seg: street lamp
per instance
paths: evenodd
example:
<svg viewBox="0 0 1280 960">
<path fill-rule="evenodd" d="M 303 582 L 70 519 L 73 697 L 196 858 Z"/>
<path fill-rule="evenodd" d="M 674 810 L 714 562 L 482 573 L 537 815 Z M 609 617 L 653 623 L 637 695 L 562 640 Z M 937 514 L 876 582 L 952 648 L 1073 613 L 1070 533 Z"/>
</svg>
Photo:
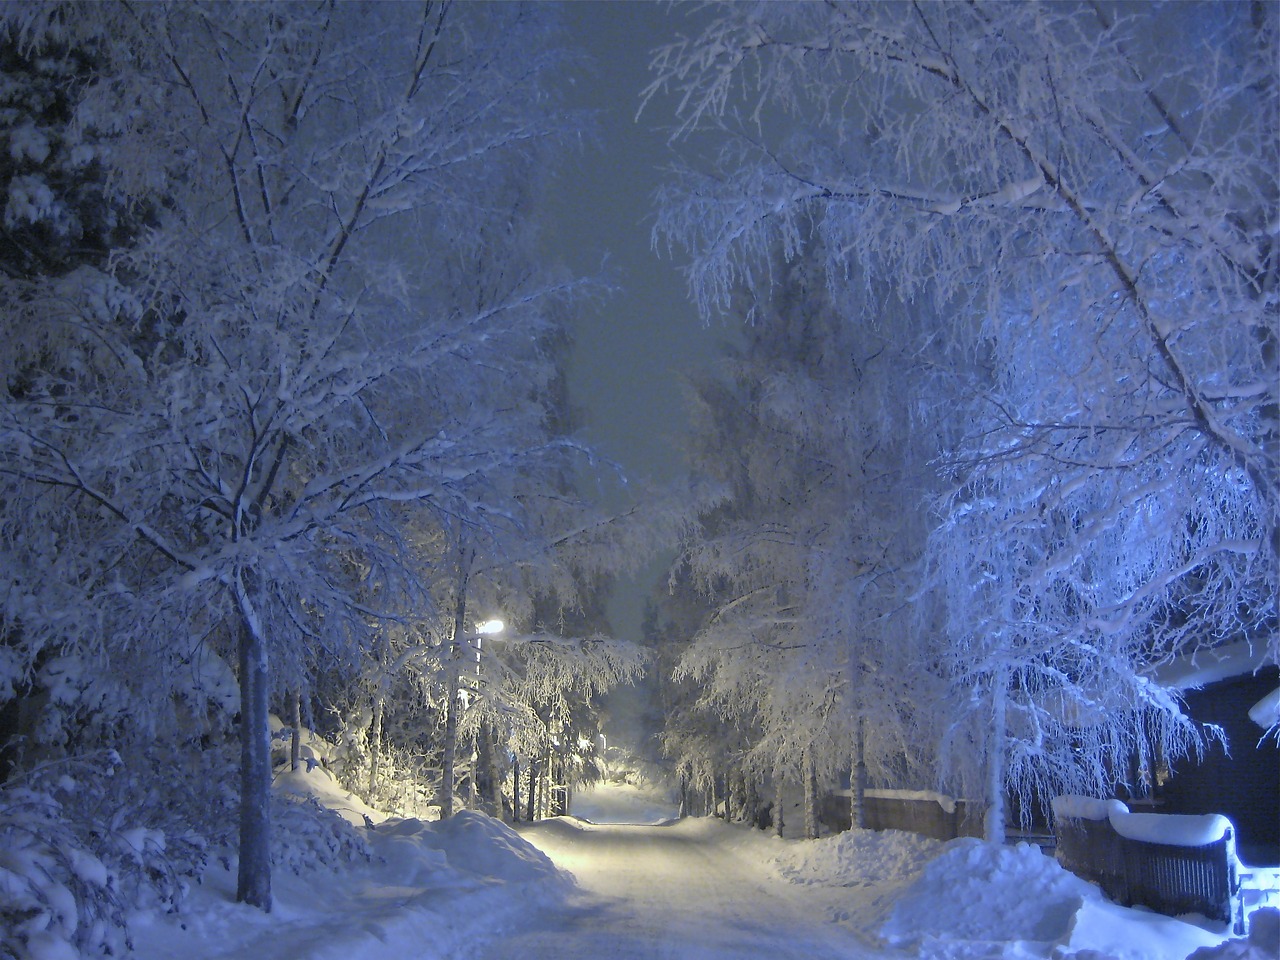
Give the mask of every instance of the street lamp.
<svg viewBox="0 0 1280 960">
<path fill-rule="evenodd" d="M 495 618 L 478 623 L 475 627 L 475 635 L 470 639 L 474 639 L 475 645 L 476 675 L 480 674 L 482 636 L 489 635 L 495 635 L 502 632 L 505 628 L 505 622 L 501 619 Z"/>
<path fill-rule="evenodd" d="M 451 646 L 448 669 L 448 687 L 446 701 L 445 731 L 442 761 L 442 786 L 441 818 L 448 818 L 453 814 L 454 798 L 453 791 L 454 765 L 457 748 L 457 732 L 459 713 L 469 707 L 470 693 L 462 684 L 462 661 L 465 656 L 462 646 L 474 644 L 475 656 L 475 672 L 477 691 L 481 672 L 481 641 L 483 636 L 501 632 L 506 625 L 499 619 L 491 619 L 477 624 L 472 634 L 463 634 L 463 605 L 459 604 L 455 624 L 455 633 Z M 475 749 L 473 744 L 471 786 L 475 790 Z"/>
</svg>

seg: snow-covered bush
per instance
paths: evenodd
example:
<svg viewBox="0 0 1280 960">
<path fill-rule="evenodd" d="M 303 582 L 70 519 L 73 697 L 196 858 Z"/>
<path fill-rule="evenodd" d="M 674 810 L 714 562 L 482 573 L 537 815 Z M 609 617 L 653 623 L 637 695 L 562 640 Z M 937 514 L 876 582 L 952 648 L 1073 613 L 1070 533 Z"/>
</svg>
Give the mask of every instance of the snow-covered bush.
<svg viewBox="0 0 1280 960">
<path fill-rule="evenodd" d="M 87 758 L 50 764 L 0 789 L 0 957 L 42 957 L 117 956 L 130 947 L 124 915 L 140 904 L 176 912 L 193 880 L 205 866 L 206 838 L 181 825 L 172 815 L 156 817 L 166 807 L 163 790 L 139 790 L 137 772 L 131 772 L 113 750 Z"/>
<path fill-rule="evenodd" d="M 0 792 L 0 959 L 23 958 L 36 951 L 42 956 L 74 958 L 78 948 L 92 955 L 111 953 L 125 941 L 122 907 L 109 871 L 103 861 L 88 851 L 79 836 L 61 816 L 61 806 L 51 794 L 39 790 L 11 789 Z"/>
<path fill-rule="evenodd" d="M 369 862 L 372 858 L 372 852 L 362 833 L 339 814 L 323 806 L 314 799 L 277 795 L 272 798 L 272 819 L 273 825 L 272 860 L 274 867 L 287 869 L 296 874 L 318 866 L 337 866 L 358 861 Z"/>
</svg>

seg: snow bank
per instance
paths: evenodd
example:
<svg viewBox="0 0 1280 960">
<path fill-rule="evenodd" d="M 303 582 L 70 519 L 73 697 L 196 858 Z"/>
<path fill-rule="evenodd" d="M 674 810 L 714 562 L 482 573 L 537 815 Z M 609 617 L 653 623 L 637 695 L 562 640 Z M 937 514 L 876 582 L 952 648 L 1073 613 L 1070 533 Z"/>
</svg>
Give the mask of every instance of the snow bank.
<svg viewBox="0 0 1280 960">
<path fill-rule="evenodd" d="M 315 799 L 322 805 L 334 811 L 355 826 L 364 826 L 369 823 L 377 823 L 385 819 L 386 814 L 369 806 L 337 782 L 327 769 L 317 766 L 310 768 L 303 767 L 296 771 L 286 771 L 276 776 L 273 786 L 276 792 L 298 797 Z"/>
<path fill-rule="evenodd" d="M 926 865 L 943 851 L 945 843 L 917 834 L 894 830 L 852 830 L 822 839 L 788 845 L 770 861 L 780 876 L 793 883 L 851 887 L 906 883 L 915 878 Z"/>
<path fill-rule="evenodd" d="M 924 868 L 918 879 L 901 893 L 878 932 L 887 945 L 909 949 L 919 958 L 1052 957 L 1069 960 L 1182 960 L 1193 950 L 1221 943 L 1224 933 L 1152 912 L 1122 907 L 1106 901 L 1097 887 L 1071 874 L 1033 845 L 1000 846 L 967 837 L 946 843 L 944 852 Z"/>
<path fill-rule="evenodd" d="M 1220 841 L 1230 827 L 1230 821 L 1224 816 L 1218 814 L 1196 815 L 1141 813 L 1111 813 L 1110 820 L 1112 827 L 1121 835 L 1131 840 L 1185 847 L 1202 846 Z"/>
<path fill-rule="evenodd" d="M 1220 944 L 1226 934 L 1205 929 L 1188 922 L 1144 910 L 1126 908 L 1099 898 L 1085 901 L 1074 918 L 1067 936 L 1054 952 L 1058 956 L 1075 960 L 1184 960 L 1190 952 Z"/>
<path fill-rule="evenodd" d="M 1253 913 L 1250 917 L 1248 938 L 1228 940 L 1217 946 L 1202 947 L 1190 955 L 1186 960 L 1273 960 L 1280 955 L 1280 911 L 1275 908 L 1264 908 Z"/>
<path fill-rule="evenodd" d="M 278 870 L 273 877 L 275 905 L 270 914 L 234 902 L 235 860 L 211 868 L 180 915 L 150 913 L 133 918 L 135 954 L 141 960 L 207 960 L 232 957 L 259 960 L 388 960 L 395 957 L 450 960 L 473 955 L 477 945 L 520 927 L 563 901 L 573 884 L 552 862 L 502 823 L 479 813 L 463 811 L 447 821 L 387 820 L 372 830 L 361 830 L 375 854 L 368 863 L 352 863 L 338 869 L 319 868 L 299 874 Z"/>
<path fill-rule="evenodd" d="M 1032 941 L 1048 943 L 1059 941 L 1070 932 L 1075 917 L 1084 902 L 1102 897 L 1097 888 L 1063 869 L 1036 847 L 1023 842 L 1013 847 L 989 844 L 971 837 L 948 842 L 945 851 L 925 867 L 919 878 L 900 896 L 880 930 L 880 938 L 888 945 L 920 951 L 923 956 L 926 945 L 944 941 Z"/>
<path fill-rule="evenodd" d="M 452 867 L 463 873 L 512 884 L 533 883 L 552 889 L 569 889 L 573 881 L 544 854 L 501 821 L 476 811 L 463 810 L 446 820 L 430 822 L 415 820 L 388 821 L 374 832 L 379 835 L 412 840 L 417 845 L 441 852 Z"/>
</svg>

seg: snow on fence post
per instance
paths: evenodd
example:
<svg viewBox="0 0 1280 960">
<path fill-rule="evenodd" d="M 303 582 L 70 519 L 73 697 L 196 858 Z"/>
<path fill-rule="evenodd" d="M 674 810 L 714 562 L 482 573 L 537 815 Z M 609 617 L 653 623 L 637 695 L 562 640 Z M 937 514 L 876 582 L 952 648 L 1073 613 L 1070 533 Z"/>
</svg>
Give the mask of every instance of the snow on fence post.
<svg viewBox="0 0 1280 960">
<path fill-rule="evenodd" d="M 1128 807 L 1119 800 L 1102 800 L 1072 795 L 1053 797 L 1051 802 L 1056 840 L 1056 858 L 1064 868 L 1089 881 L 1097 884 L 1110 899 L 1121 903 L 1127 895 L 1124 862 L 1117 837 L 1109 822 L 1110 813 L 1128 814 Z"/>
</svg>

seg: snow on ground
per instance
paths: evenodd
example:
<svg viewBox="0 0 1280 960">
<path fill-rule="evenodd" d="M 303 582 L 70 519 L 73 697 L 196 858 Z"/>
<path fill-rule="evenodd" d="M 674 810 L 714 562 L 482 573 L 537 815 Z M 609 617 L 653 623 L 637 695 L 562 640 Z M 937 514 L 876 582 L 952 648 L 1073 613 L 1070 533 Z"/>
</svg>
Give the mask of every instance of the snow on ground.
<svg viewBox="0 0 1280 960">
<path fill-rule="evenodd" d="M 560 912 L 479 954 L 479 960 L 600 960 L 651 960 L 658 959 L 735 960 L 758 957 L 773 960 L 842 960 L 882 956 L 878 951 L 869 950 L 848 931 L 825 921 L 820 907 L 804 890 L 788 884 L 769 871 L 747 831 L 702 817 L 664 825 L 590 824 L 574 820 L 547 821 L 522 828 L 523 834 L 576 876 L 582 891 Z"/>
<path fill-rule="evenodd" d="M 570 809 L 575 817 L 596 824 L 624 823 L 641 824 L 657 824 L 676 819 L 679 812 L 678 803 L 672 800 L 668 791 L 659 786 L 624 783 L 605 783 L 578 791 L 573 794 Z"/>
<path fill-rule="evenodd" d="M 178 917 L 136 916 L 132 925 L 139 960 L 461 960 L 610 958 L 787 958 L 862 960 L 1180 960 L 1201 949 L 1195 960 L 1273 960 L 1280 955 L 1280 924 L 1259 916 L 1254 943 L 1230 941 L 1224 928 L 1116 906 L 1031 846 L 992 846 L 970 839 L 942 843 L 908 833 L 857 831 L 813 841 L 786 840 L 706 818 L 664 825 L 672 810 L 661 791 L 612 784 L 578 794 L 574 809 L 598 823 L 565 818 L 512 828 L 479 813 L 464 812 L 446 823 L 385 819 L 348 796 L 319 771 L 285 779 L 277 785 L 342 807 L 351 823 L 376 822 L 366 833 L 375 860 L 334 871 L 276 872 L 273 914 L 234 904 L 234 865 L 215 865 Z"/>
<path fill-rule="evenodd" d="M 1121 908 L 1105 902 L 1098 888 L 1063 869 L 1033 845 L 995 846 L 968 837 L 950 842 L 894 904 L 880 930 L 882 939 L 922 957 L 955 957 L 958 945 L 966 945 L 962 956 L 1002 956 L 988 945 L 1001 944 L 1001 950 L 1016 949 L 1015 956 L 1069 956 L 1077 954 L 1121 960 L 1178 959 L 1201 947 L 1218 945 L 1229 933 L 1221 924 L 1209 929 L 1146 911 Z"/>
</svg>

